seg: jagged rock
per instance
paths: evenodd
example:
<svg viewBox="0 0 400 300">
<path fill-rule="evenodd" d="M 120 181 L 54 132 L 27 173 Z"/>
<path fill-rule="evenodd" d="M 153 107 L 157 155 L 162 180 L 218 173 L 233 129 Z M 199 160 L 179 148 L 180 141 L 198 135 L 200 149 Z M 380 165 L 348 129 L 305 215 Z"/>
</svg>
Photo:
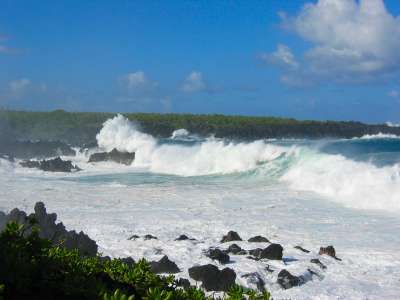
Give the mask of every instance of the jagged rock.
<svg viewBox="0 0 400 300">
<path fill-rule="evenodd" d="M 12 157 L 23 159 L 41 158 L 59 156 L 61 155 L 66 156 L 72 156 L 76 154 L 74 150 L 71 147 L 64 143 L 59 141 L 38 141 L 34 142 L 28 141 L 3 140 L 0 144 L 0 154 L 5 155 Z"/>
<path fill-rule="evenodd" d="M 294 276 L 285 269 L 284 269 L 280 271 L 278 275 L 277 282 L 283 289 L 287 289 L 292 288 L 292 287 L 301 285 L 303 281 L 301 277 Z"/>
<path fill-rule="evenodd" d="M 256 272 L 252 273 L 248 273 L 241 276 L 242 278 L 246 278 L 247 280 L 247 284 L 251 286 L 251 285 L 255 286 L 258 290 L 258 291 L 263 292 L 265 291 L 265 283 L 260 274 Z"/>
<path fill-rule="evenodd" d="M 233 231 L 230 231 L 226 234 L 228 235 L 223 236 L 222 241 L 221 239 L 221 243 L 229 242 L 234 241 L 242 241 L 241 237 L 239 236 L 237 232 Z"/>
<path fill-rule="evenodd" d="M 82 170 L 80 168 L 75 165 L 73 165 L 71 161 L 65 161 L 60 158 L 61 157 L 56 157 L 58 158 L 53 159 L 38 161 L 34 161 L 30 160 L 21 162 L 20 164 L 22 167 L 31 168 L 36 168 L 44 171 L 53 172 L 69 172 Z"/>
<path fill-rule="evenodd" d="M 265 243 L 269 243 L 269 240 L 266 238 L 262 236 L 258 236 L 260 235 L 252 237 L 249 240 L 248 238 L 248 242 L 252 242 Z"/>
<path fill-rule="evenodd" d="M 193 241 L 197 240 L 193 238 L 189 238 L 187 235 L 183 234 L 181 235 L 177 238 L 176 237 L 175 241 L 182 241 L 187 240 Z"/>
<path fill-rule="evenodd" d="M 185 278 L 179 278 L 176 282 L 176 286 L 181 287 L 186 290 L 190 288 L 191 285 L 189 280 Z"/>
<path fill-rule="evenodd" d="M 299 246 L 295 246 L 294 248 L 299 250 L 305 253 L 310 253 L 310 251 L 306 249 L 302 248 L 304 247 Z"/>
<path fill-rule="evenodd" d="M 135 240 L 141 237 L 135 234 L 131 236 L 127 239 L 130 240 Z"/>
<path fill-rule="evenodd" d="M 158 238 L 150 234 L 148 234 L 143 237 L 144 239 L 145 240 L 158 239 Z"/>
<path fill-rule="evenodd" d="M 154 261 L 150 263 L 151 271 L 157 274 L 164 273 L 172 274 L 181 272 L 177 265 L 173 262 L 165 255 L 157 262 Z"/>
<path fill-rule="evenodd" d="M 326 269 L 327 267 L 318 259 L 311 259 L 310 262 L 316 264 L 322 269 Z"/>
<path fill-rule="evenodd" d="M 206 264 L 208 265 L 196 266 L 189 268 L 189 276 L 193 279 L 197 281 L 202 281 L 202 286 L 205 290 L 210 291 L 227 291 L 235 284 L 236 274 L 232 269 L 226 268 L 220 271 L 216 266 L 210 264 Z"/>
<path fill-rule="evenodd" d="M 243 250 L 241 247 L 236 244 L 232 244 L 232 246 L 231 244 L 225 252 L 227 253 L 231 253 L 233 254 L 242 255 L 247 254 L 247 251 Z"/>
<path fill-rule="evenodd" d="M 20 224 L 26 225 L 28 229 L 24 232 L 26 236 L 31 232 L 30 227 L 30 222 L 34 219 L 39 230 L 39 236 L 43 238 L 49 239 L 52 243 L 68 249 L 77 249 L 79 253 L 83 255 L 96 256 L 98 247 L 96 243 L 85 234 L 83 232 L 69 231 L 66 230 L 62 222 L 56 223 L 57 216 L 55 213 L 47 214 L 45 206 L 42 202 L 36 202 L 34 209 L 34 213 L 28 216 L 22 211 L 16 208 L 11 211 L 8 215 L 4 214 L 0 215 L 0 231 L 2 231 L 8 222 L 14 221 Z"/>
<path fill-rule="evenodd" d="M 112 161 L 118 163 L 127 165 L 131 165 L 135 158 L 135 154 L 133 151 L 132 153 L 128 152 L 121 152 L 114 148 L 112 151 L 108 152 L 95 153 L 90 156 L 88 162 Z"/>
<path fill-rule="evenodd" d="M 206 256 L 214 260 L 216 260 L 220 262 L 221 264 L 225 264 L 229 262 L 230 258 L 229 255 L 219 249 L 215 248 L 216 249 L 211 248 L 206 252 Z"/>
<path fill-rule="evenodd" d="M 270 245 L 264 249 L 258 248 L 250 250 L 249 249 L 249 254 L 253 256 L 254 257 L 248 257 L 248 258 L 257 260 L 267 258 L 265 259 L 276 260 L 282 260 L 283 250 L 282 246 L 279 244 L 272 244 Z"/>
<path fill-rule="evenodd" d="M 319 254 L 320 255 L 327 255 L 332 257 L 336 259 L 337 260 L 342 260 L 336 257 L 336 252 L 334 247 L 332 246 L 328 246 L 326 247 L 320 247 Z"/>
<path fill-rule="evenodd" d="M 177 241 L 189 240 L 189 237 L 183 234 L 181 235 L 177 238 L 174 240 Z"/>
<path fill-rule="evenodd" d="M 279 244 L 272 244 L 270 245 L 264 249 L 262 251 L 260 254 L 260 258 L 262 259 L 264 258 L 272 260 L 282 260 L 283 252 L 283 247 Z"/>
<path fill-rule="evenodd" d="M 127 257 L 123 258 L 119 258 L 120 261 L 130 266 L 134 265 L 135 264 L 135 260 L 131 257 Z"/>
</svg>

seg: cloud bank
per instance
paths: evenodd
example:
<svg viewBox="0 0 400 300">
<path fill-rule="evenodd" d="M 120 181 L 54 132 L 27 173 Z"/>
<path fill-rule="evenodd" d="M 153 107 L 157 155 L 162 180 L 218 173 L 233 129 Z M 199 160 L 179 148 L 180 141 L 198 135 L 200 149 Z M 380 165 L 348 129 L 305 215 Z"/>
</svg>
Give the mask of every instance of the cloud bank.
<svg viewBox="0 0 400 300">
<path fill-rule="evenodd" d="M 306 4 L 295 17 L 283 17 L 283 26 L 311 45 L 298 60 L 287 45 L 279 44 L 275 52 L 262 55 L 262 59 L 271 63 L 279 65 L 283 71 L 282 81 L 288 84 L 301 84 L 306 79 L 310 81 L 331 80 L 338 82 L 362 82 L 384 80 L 400 71 L 400 17 L 391 15 L 385 6 L 383 0 L 319 0 L 318 2 Z"/>
</svg>

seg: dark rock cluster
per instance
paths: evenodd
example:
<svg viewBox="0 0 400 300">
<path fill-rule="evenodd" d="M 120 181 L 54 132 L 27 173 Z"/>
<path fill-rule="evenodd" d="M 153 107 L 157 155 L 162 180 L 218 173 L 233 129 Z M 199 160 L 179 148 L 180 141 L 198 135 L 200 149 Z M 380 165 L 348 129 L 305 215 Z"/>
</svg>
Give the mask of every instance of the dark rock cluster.
<svg viewBox="0 0 400 300">
<path fill-rule="evenodd" d="M 81 169 L 70 161 L 66 161 L 62 160 L 59 156 L 57 158 L 45 160 L 38 161 L 30 160 L 20 162 L 21 167 L 32 168 L 36 168 L 44 171 L 51 172 L 67 172 L 80 171 Z"/>
<path fill-rule="evenodd" d="M 13 221 L 24 225 L 28 228 L 25 232 L 26 235 L 31 232 L 29 228 L 33 222 L 40 230 L 39 235 L 43 238 L 49 239 L 52 243 L 68 249 L 77 249 L 80 254 L 90 256 L 95 256 L 97 253 L 98 247 L 95 241 L 91 239 L 85 234 L 81 230 L 78 234 L 75 230 L 67 231 L 62 222 L 56 223 L 57 216 L 55 213 L 47 214 L 45 206 L 42 202 L 36 202 L 34 209 L 34 213 L 27 216 L 26 213 L 16 208 L 11 211 L 7 216 L 5 213 L 0 214 L 0 231 L 2 231 L 7 223 Z"/>
<path fill-rule="evenodd" d="M 114 148 L 113 150 L 109 152 L 105 152 L 95 153 L 90 156 L 88 162 L 97 162 L 110 161 L 126 165 L 131 165 L 135 158 L 135 154 L 133 151 L 132 153 L 128 152 L 121 152 Z"/>
</svg>

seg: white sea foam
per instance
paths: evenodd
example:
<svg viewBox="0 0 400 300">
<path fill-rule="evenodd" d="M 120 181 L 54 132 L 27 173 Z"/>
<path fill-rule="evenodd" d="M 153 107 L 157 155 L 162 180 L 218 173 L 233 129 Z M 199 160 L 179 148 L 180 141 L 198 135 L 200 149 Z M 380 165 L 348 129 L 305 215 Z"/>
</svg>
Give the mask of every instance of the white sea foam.
<svg viewBox="0 0 400 300">
<path fill-rule="evenodd" d="M 362 136 L 363 137 L 357 138 L 352 138 L 355 139 L 400 139 L 400 136 L 393 134 L 389 134 L 380 133 L 371 135 L 367 134 Z"/>
<path fill-rule="evenodd" d="M 187 146 L 176 144 L 159 144 L 155 138 L 139 131 L 135 125 L 120 114 L 106 122 L 97 137 L 99 145 L 108 151 L 115 148 L 121 151 L 136 151 L 136 157 L 133 167 L 140 167 L 156 173 L 172 174 L 182 176 L 196 176 L 218 174 L 228 174 L 236 172 L 244 172 L 257 169 L 265 169 L 260 174 L 267 177 L 278 174 L 278 180 L 287 183 L 291 189 L 311 191 L 323 195 L 332 200 L 353 208 L 393 210 L 400 211 L 400 168 L 398 164 L 385 167 L 377 167 L 367 162 L 358 162 L 342 156 L 323 153 L 313 150 L 306 146 L 279 146 L 269 142 L 260 140 L 251 142 L 236 143 L 210 138 L 191 146 Z M 390 135 L 379 134 L 372 136 L 364 136 L 363 139 L 394 137 Z"/>
<path fill-rule="evenodd" d="M 172 139 L 175 139 L 189 136 L 189 134 L 190 134 L 188 130 L 181 128 L 183 129 L 178 129 L 174 131 L 173 132 L 171 136 Z"/>
</svg>

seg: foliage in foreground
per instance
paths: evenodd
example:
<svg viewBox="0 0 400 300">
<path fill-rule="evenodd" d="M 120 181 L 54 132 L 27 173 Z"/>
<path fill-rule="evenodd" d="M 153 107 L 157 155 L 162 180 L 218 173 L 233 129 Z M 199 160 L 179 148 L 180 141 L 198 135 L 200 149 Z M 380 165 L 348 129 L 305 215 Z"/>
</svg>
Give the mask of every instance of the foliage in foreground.
<svg viewBox="0 0 400 300">
<path fill-rule="evenodd" d="M 177 282 L 173 276 L 163 277 L 157 275 L 150 271 L 150 265 L 143 259 L 130 266 L 117 259 L 109 260 L 99 257 L 84 257 L 79 255 L 77 251 L 72 251 L 59 247 L 52 246 L 49 240 L 39 238 L 38 229 L 34 227 L 30 229 L 11 221 L 0 235 L 0 300 L 11 299 L 92 299 L 115 300 L 132 300 L 136 299 L 153 300 L 192 299 L 196 300 L 213 299 L 212 297 L 207 297 L 203 291 L 194 287 L 184 290 L 177 287 Z M 271 295 L 267 292 L 259 294 L 251 290 L 247 290 L 235 285 L 223 298 L 229 300 L 251 299 L 256 300 L 269 300 Z"/>
</svg>

